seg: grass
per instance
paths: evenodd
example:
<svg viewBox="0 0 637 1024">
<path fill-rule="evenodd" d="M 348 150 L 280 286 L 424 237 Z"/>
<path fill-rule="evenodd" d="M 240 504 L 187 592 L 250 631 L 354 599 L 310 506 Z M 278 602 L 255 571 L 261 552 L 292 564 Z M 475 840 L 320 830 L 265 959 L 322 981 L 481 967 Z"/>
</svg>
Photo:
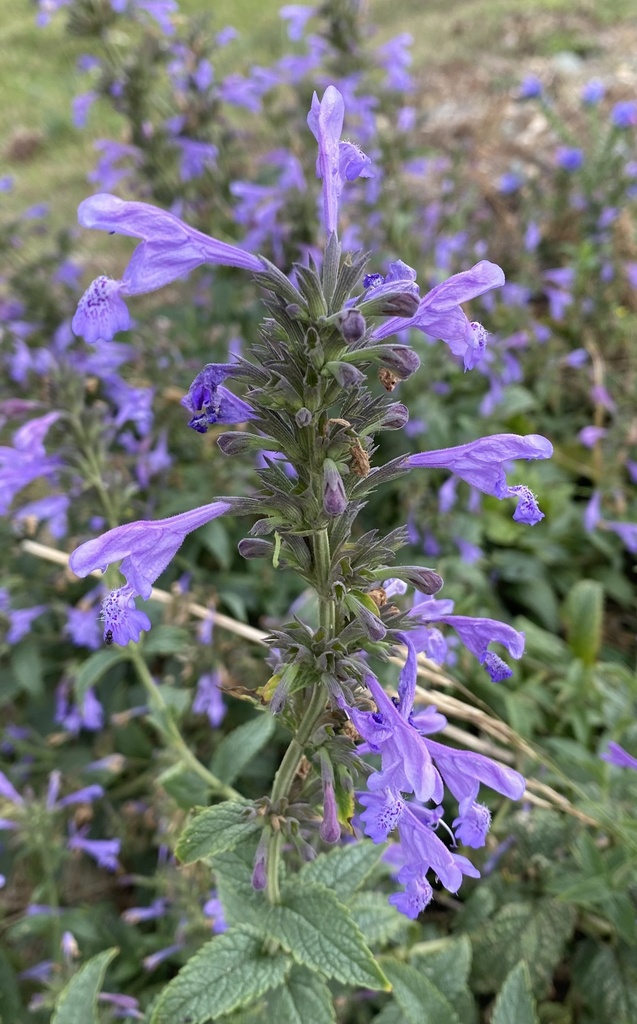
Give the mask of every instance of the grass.
<svg viewBox="0 0 637 1024">
<path fill-rule="evenodd" d="M 15 175 L 15 191 L 1 197 L 4 208 L 17 212 L 31 204 L 45 201 L 51 203 L 53 227 L 74 220 L 78 201 L 90 190 L 85 177 L 95 161 L 93 143 L 99 137 L 118 137 L 121 131 L 120 119 L 103 103 L 92 111 L 86 131 L 75 130 L 71 118 L 71 101 L 76 92 L 86 89 L 86 79 L 75 71 L 75 61 L 87 48 L 83 40 L 69 38 L 65 31 L 66 13 L 60 12 L 45 30 L 35 25 L 35 7 L 26 0 L 14 0 L 5 6 L 0 26 L 0 151 L 3 173 Z M 634 15 L 634 0 L 577 0 L 484 0 L 394 0 L 370 0 L 370 12 L 382 38 L 403 30 L 414 36 L 415 70 L 422 75 L 429 68 L 450 62 L 474 63 L 506 51 L 516 74 L 524 71 L 506 39 L 505 26 L 522 26 L 522 57 L 551 54 L 569 46 L 585 53 L 587 46 L 594 46 L 596 29 L 618 24 Z M 252 63 L 268 63 L 282 53 L 286 44 L 284 27 L 276 15 L 283 0 L 216 0 L 214 7 L 214 28 L 233 24 L 242 35 L 228 52 L 228 64 L 220 73 Z M 181 10 L 186 14 L 209 10 L 209 0 L 181 0 Z M 18 158 L 16 140 L 23 139 L 23 149 L 32 151 Z"/>
</svg>

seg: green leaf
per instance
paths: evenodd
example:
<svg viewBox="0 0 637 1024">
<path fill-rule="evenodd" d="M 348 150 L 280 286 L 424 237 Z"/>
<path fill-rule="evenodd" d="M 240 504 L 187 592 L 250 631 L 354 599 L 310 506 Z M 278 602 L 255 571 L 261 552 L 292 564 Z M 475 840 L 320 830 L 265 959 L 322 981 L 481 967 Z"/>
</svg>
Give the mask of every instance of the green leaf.
<svg viewBox="0 0 637 1024">
<path fill-rule="evenodd" d="M 0 992 L 2 996 L 2 1002 L 0 1012 L 0 1021 L 6 1022 L 22 1020 L 23 1014 L 19 983 L 15 972 L 3 950 L 0 947 Z"/>
<path fill-rule="evenodd" d="M 157 781 L 176 802 L 181 809 L 188 811 L 195 807 L 203 805 L 209 800 L 210 786 L 200 777 L 180 764 L 171 766 L 158 776 Z"/>
<path fill-rule="evenodd" d="M 447 993 L 459 991 L 468 985 L 472 954 L 471 940 L 464 934 L 461 938 L 447 938 L 419 944 L 412 947 L 411 963 L 420 971 L 424 972 L 441 990 Z"/>
<path fill-rule="evenodd" d="M 248 1006 L 269 990 L 282 984 L 291 966 L 290 959 L 280 952 L 272 955 L 264 953 L 262 939 L 240 928 L 234 928 L 208 941 L 186 964 L 164 990 L 151 1017 L 151 1024 L 203 1024 L 242 1007 Z"/>
<path fill-rule="evenodd" d="M 577 582 L 569 593 L 565 603 L 565 613 L 568 641 L 573 653 L 587 665 L 593 665 L 597 658 L 601 644 L 604 597 L 603 587 L 598 581 L 583 579 Z"/>
<path fill-rule="evenodd" d="M 295 965 L 285 985 L 272 991 L 268 998 L 268 1011 L 271 1020 L 283 1024 L 334 1024 L 336 1017 L 330 990 L 323 980 L 306 969 Z"/>
<path fill-rule="evenodd" d="M 353 919 L 365 937 L 366 942 L 370 946 L 384 945 L 389 940 L 405 930 L 407 925 L 407 919 L 388 903 L 387 896 L 377 892 L 367 891 L 354 894 L 347 904 Z"/>
<path fill-rule="evenodd" d="M 172 625 L 160 625 L 153 628 L 144 641 L 143 647 L 144 655 L 173 655 L 184 649 L 190 642 L 189 632 L 184 628 Z"/>
<path fill-rule="evenodd" d="M 84 964 L 68 983 L 58 997 L 51 1024 L 99 1024 L 97 1013 L 97 1001 L 108 964 L 119 953 L 115 947 L 99 953 Z"/>
<path fill-rule="evenodd" d="M 357 889 L 361 887 L 380 859 L 384 847 L 367 840 L 339 847 L 328 853 L 319 855 L 316 859 L 305 864 L 299 874 L 299 879 L 323 885 L 334 890 L 338 898 L 346 902 Z"/>
<path fill-rule="evenodd" d="M 535 1001 L 531 989 L 531 983 L 528 968 L 524 961 L 520 961 L 508 974 L 495 1003 L 491 1024 L 538 1024 Z"/>
<path fill-rule="evenodd" d="M 574 974 L 578 995 L 586 1004 L 590 1011 L 588 1019 L 615 1024 L 633 1024 L 637 1017 L 637 966 L 634 949 L 621 944 L 616 948 L 588 941 L 575 959 Z"/>
<path fill-rule="evenodd" d="M 406 1018 L 398 1004 L 392 1001 L 386 1004 L 382 1011 L 372 1019 L 372 1024 L 405 1024 Z"/>
<path fill-rule="evenodd" d="M 216 751 L 211 766 L 211 771 L 223 782 L 228 785 L 232 784 L 254 757 L 266 744 L 271 738 L 275 730 L 275 719 L 268 713 L 260 713 L 252 720 L 239 726 L 225 736 Z"/>
<path fill-rule="evenodd" d="M 358 985 L 374 990 L 388 989 L 388 984 L 346 906 L 339 902 L 333 891 L 321 885 L 302 883 L 298 876 L 282 890 L 282 904 L 271 908 L 266 920 L 267 934 L 279 942 L 302 965 L 345 984 Z"/>
<path fill-rule="evenodd" d="M 529 966 L 533 989 L 537 997 L 542 997 L 549 987 L 554 970 L 562 955 L 565 944 L 572 934 L 576 915 L 576 909 L 556 899 L 544 898 L 529 902 L 508 903 L 490 921 L 483 923 L 481 929 L 472 935 L 473 953 L 472 987 L 479 993 L 493 992 L 502 985 L 507 975 L 520 960 L 525 960 Z"/>
<path fill-rule="evenodd" d="M 406 1024 L 462 1024 L 451 1004 L 435 985 L 422 973 L 410 965 L 383 958 L 382 966 L 392 986 L 395 1001 L 400 1007 L 404 1015 Z"/>
<path fill-rule="evenodd" d="M 176 848 L 176 856 L 186 864 L 230 850 L 250 836 L 257 833 L 262 827 L 262 820 L 250 815 L 252 804 L 238 801 L 225 801 L 200 812 L 186 827 L 181 835 Z"/>
<path fill-rule="evenodd" d="M 81 704 L 88 690 L 92 688 L 116 663 L 128 659 L 125 650 L 115 647 L 98 650 L 83 663 L 74 681 L 74 689 L 76 700 Z"/>
<path fill-rule="evenodd" d="M 42 694 L 44 687 L 43 665 L 38 648 L 32 643 L 22 643 L 13 648 L 11 655 L 11 668 L 15 679 L 20 688 L 33 697 L 37 697 Z"/>
</svg>

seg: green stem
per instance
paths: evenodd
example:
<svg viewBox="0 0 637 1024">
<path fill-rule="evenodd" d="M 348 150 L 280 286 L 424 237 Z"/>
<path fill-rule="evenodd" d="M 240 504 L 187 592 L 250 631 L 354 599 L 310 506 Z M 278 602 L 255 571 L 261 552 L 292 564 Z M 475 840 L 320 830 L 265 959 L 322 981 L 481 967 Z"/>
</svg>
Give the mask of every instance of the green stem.
<svg viewBox="0 0 637 1024">
<path fill-rule="evenodd" d="M 303 755 L 305 746 L 325 708 L 326 694 L 321 682 L 317 679 L 297 730 L 286 751 L 275 776 L 271 797 L 271 803 L 275 813 L 282 809 L 280 804 L 288 795 Z M 319 604 L 319 624 L 329 636 L 334 633 L 336 608 L 333 600 L 325 596 L 331 565 L 331 558 L 328 531 L 324 528 L 314 534 L 314 556 Z M 281 832 L 272 830 L 269 837 L 267 857 L 267 877 L 266 894 L 270 903 L 278 903 L 280 899 L 278 879 L 282 837 Z"/>
<path fill-rule="evenodd" d="M 190 750 L 181 734 L 169 708 L 156 685 L 146 664 L 136 646 L 132 646 L 126 653 L 133 664 L 147 693 L 151 707 L 157 712 L 161 720 L 161 727 L 156 725 L 157 730 L 162 733 L 177 756 L 183 762 L 206 783 L 215 795 L 228 799 L 241 799 L 241 795 L 233 788 L 225 784 L 206 768 Z"/>
</svg>

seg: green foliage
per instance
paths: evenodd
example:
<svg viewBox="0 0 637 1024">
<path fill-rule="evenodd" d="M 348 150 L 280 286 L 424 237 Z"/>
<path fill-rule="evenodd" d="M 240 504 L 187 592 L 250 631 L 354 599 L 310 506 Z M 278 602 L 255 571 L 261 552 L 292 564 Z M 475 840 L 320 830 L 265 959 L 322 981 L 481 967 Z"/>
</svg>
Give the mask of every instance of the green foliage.
<svg viewBox="0 0 637 1024">
<path fill-rule="evenodd" d="M 58 998 L 51 1024 L 99 1024 L 97 1013 L 97 1001 L 104 979 L 107 967 L 117 954 L 118 949 L 110 949 L 99 953 L 85 963 L 69 982 Z"/>
<path fill-rule="evenodd" d="M 186 864 L 216 855 L 232 849 L 260 830 L 261 824 L 250 804 L 237 801 L 227 801 L 200 811 L 182 833 L 176 848 L 176 855 Z"/>
<path fill-rule="evenodd" d="M 535 1004 L 533 997 L 528 967 L 524 961 L 520 961 L 510 972 L 506 978 L 495 1002 L 492 1020 L 493 1024 L 539 1024 Z"/>
<path fill-rule="evenodd" d="M 272 954 L 264 950 L 264 941 L 247 930 L 235 927 L 228 932 L 211 940 L 196 953 L 181 970 L 177 976 L 164 990 L 152 1014 L 151 1024 L 205 1024 L 241 1007 L 249 1006 L 266 992 L 282 985 L 291 967 L 291 960 L 281 952 Z"/>
</svg>

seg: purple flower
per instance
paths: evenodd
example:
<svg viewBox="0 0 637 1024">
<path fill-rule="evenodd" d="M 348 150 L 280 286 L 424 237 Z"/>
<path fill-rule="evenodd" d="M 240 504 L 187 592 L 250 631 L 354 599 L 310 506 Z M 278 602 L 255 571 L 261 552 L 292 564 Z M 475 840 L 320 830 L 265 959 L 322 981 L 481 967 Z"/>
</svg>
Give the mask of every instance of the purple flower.
<svg viewBox="0 0 637 1024">
<path fill-rule="evenodd" d="M 318 144 L 318 156 L 316 166 L 317 177 L 322 179 L 324 222 L 327 235 L 337 231 L 338 213 L 338 201 L 346 181 L 352 181 L 360 177 L 372 177 L 370 159 L 353 143 L 341 141 L 341 135 L 344 117 L 344 103 L 342 95 L 335 87 L 330 85 L 325 91 L 322 100 L 314 92 L 311 108 L 306 120 Z"/>
<path fill-rule="evenodd" d="M 445 468 L 481 491 L 499 498 L 518 497 L 518 505 L 513 516 L 514 520 L 534 525 L 544 517 L 531 491 L 523 485 L 507 486 L 504 466 L 511 459 L 542 459 L 551 457 L 553 447 L 549 440 L 540 435 L 497 434 L 475 440 L 466 444 L 436 451 L 419 453 L 408 457 L 408 467 Z"/>
<path fill-rule="evenodd" d="M 618 535 L 626 548 L 632 554 L 637 554 L 637 523 L 604 520 L 605 527 Z"/>
<path fill-rule="evenodd" d="M 104 192 L 84 200 L 78 210 L 78 220 L 82 226 L 127 235 L 141 239 L 120 282 L 102 276 L 93 282 L 81 298 L 72 323 L 73 331 L 88 341 L 111 340 L 115 333 L 130 327 L 130 317 L 122 296 L 142 294 L 156 290 L 186 274 L 202 264 L 227 265 L 257 272 L 264 268 L 261 260 L 237 247 L 214 239 L 185 224 L 171 213 L 141 202 L 125 201 Z"/>
<path fill-rule="evenodd" d="M 92 90 L 76 96 L 72 102 L 72 113 L 73 123 L 76 128 L 81 129 L 85 127 L 87 122 L 89 111 L 99 94 Z"/>
<path fill-rule="evenodd" d="M 39 477 L 52 478 L 63 463 L 58 456 L 47 456 L 43 443 L 44 439 L 50 428 L 60 417 L 60 413 L 56 411 L 30 421 L 18 429 L 13 436 L 13 447 L 0 446 L 0 515 L 6 515 L 15 495 L 24 487 Z"/>
<path fill-rule="evenodd" d="M 280 8 L 278 15 L 288 23 L 287 31 L 289 39 L 296 42 L 302 39 L 307 21 L 311 19 L 317 12 L 317 8 L 309 6 L 294 4 L 289 4 Z"/>
<path fill-rule="evenodd" d="M 102 605 L 105 639 L 124 645 L 131 639 L 138 640 L 140 631 L 150 629 L 150 622 L 145 613 L 137 610 L 134 601 L 136 595 L 146 599 L 151 595 L 152 585 L 170 562 L 188 534 L 202 525 L 228 512 L 232 507 L 232 501 L 221 500 L 168 518 L 154 521 L 139 521 L 117 527 L 99 537 L 86 542 L 72 552 L 69 561 L 70 568 L 81 578 L 98 569 L 104 570 L 113 562 L 121 561 L 120 570 L 128 584 L 109 594 Z"/>
<path fill-rule="evenodd" d="M 557 148 L 555 155 L 555 160 L 558 167 L 570 173 L 581 169 L 584 163 L 584 154 L 581 149 L 571 147 L 561 146 Z"/>
<path fill-rule="evenodd" d="M 603 98 L 605 94 L 605 88 L 602 82 L 598 79 L 592 79 L 583 86 L 580 94 L 582 102 L 588 105 L 594 105 L 600 102 Z"/>
<path fill-rule="evenodd" d="M 486 341 L 486 332 L 478 322 L 470 322 L 462 309 L 461 304 L 504 284 L 504 274 L 500 267 L 484 259 L 468 270 L 453 276 L 435 287 L 422 299 L 414 316 L 410 319 L 392 318 L 377 328 L 372 336 L 375 341 L 382 340 L 406 328 L 414 327 L 433 337 L 439 337 L 448 344 L 453 353 L 463 357 L 465 369 L 472 369 L 483 355 Z"/>
<path fill-rule="evenodd" d="M 8 613 L 9 623 L 9 628 L 6 635 L 6 642 L 10 645 L 16 644 L 25 636 L 30 632 L 32 622 L 47 610 L 47 605 L 39 605 L 33 607 L 13 610 Z"/>
<path fill-rule="evenodd" d="M 599 756 L 610 764 L 623 768 L 630 768 L 637 771 L 637 758 L 629 754 L 625 749 L 615 742 L 610 741 L 608 745 L 608 749 Z"/>
<path fill-rule="evenodd" d="M 201 433 L 205 433 L 208 427 L 217 423 L 232 424 L 244 422 L 255 417 L 255 412 L 248 404 L 235 396 L 220 384 L 228 377 L 240 372 L 239 364 L 218 364 L 210 363 L 197 375 L 186 394 L 180 403 L 192 414 L 188 426 Z"/>
<path fill-rule="evenodd" d="M 117 871 L 119 867 L 118 856 L 120 852 L 121 843 L 119 839 L 101 840 L 93 839 L 87 839 L 88 825 L 77 831 L 71 824 L 71 834 L 67 844 L 70 850 L 82 850 L 95 860 L 98 866 L 112 872 Z"/>
<path fill-rule="evenodd" d="M 600 491 L 595 489 L 583 513 L 583 521 L 586 531 L 590 533 L 596 528 L 601 518 L 601 503 L 602 497 Z"/>
<path fill-rule="evenodd" d="M 220 687 L 220 677 L 218 671 L 205 673 L 199 678 L 195 695 L 192 706 L 193 714 L 206 714 L 212 728 L 218 728 L 225 717 L 227 709 L 224 703 Z"/>
<path fill-rule="evenodd" d="M 519 99 L 523 100 L 542 97 L 543 89 L 543 85 L 539 78 L 535 75 L 526 75 L 520 86 L 517 94 Z"/>
<path fill-rule="evenodd" d="M 593 448 L 597 442 L 603 438 L 608 432 L 606 428 L 592 425 L 588 425 L 580 430 L 578 435 L 578 439 L 586 448 Z"/>
<path fill-rule="evenodd" d="M 621 129 L 629 128 L 637 125 L 637 101 L 630 100 L 617 102 L 613 107 L 611 111 L 611 121 L 613 125 Z"/>
<path fill-rule="evenodd" d="M 194 140 L 180 138 L 175 140 L 181 151 L 180 175 L 182 182 L 187 182 L 202 175 L 207 168 L 215 166 L 218 156 L 218 147 L 211 143 Z"/>
<path fill-rule="evenodd" d="M 493 681 L 498 682 L 510 676 L 512 671 L 499 656 L 488 650 L 489 644 L 493 642 L 502 644 L 515 659 L 520 659 L 524 650 L 524 634 L 505 624 L 493 619 L 463 616 L 448 614 L 450 602 L 436 600 L 430 597 L 414 604 L 410 614 L 418 618 L 423 623 L 439 622 L 450 626 L 454 629 L 465 646 L 487 670 Z M 418 642 L 419 648 L 425 644 Z"/>
</svg>

